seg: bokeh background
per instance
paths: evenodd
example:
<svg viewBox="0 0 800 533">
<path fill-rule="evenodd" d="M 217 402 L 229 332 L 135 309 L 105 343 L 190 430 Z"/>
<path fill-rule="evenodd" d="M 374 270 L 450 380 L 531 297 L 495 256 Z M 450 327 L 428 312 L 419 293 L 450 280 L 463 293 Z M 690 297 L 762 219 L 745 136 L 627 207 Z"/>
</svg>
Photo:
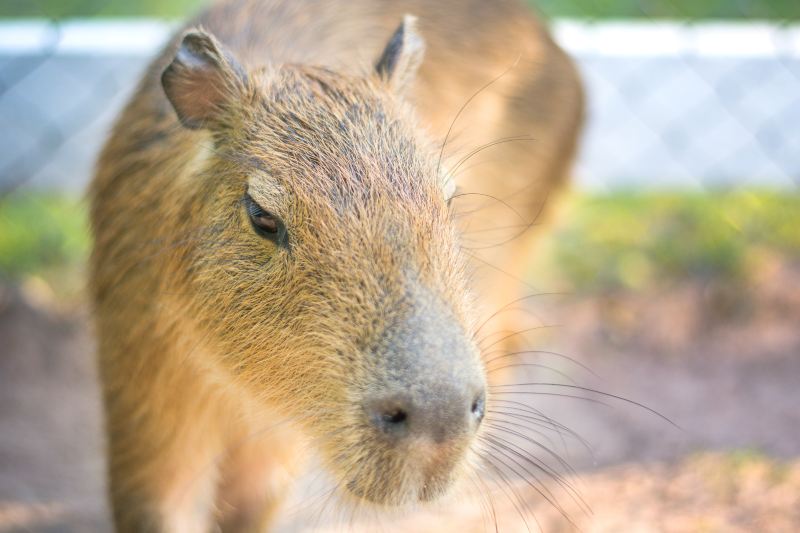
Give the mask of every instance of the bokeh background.
<svg viewBox="0 0 800 533">
<path fill-rule="evenodd" d="M 578 524 L 582 531 L 800 531 L 800 87 L 800 1 L 791 0 L 541 0 L 530 6 L 549 18 L 558 41 L 574 56 L 587 86 L 588 121 L 571 188 L 559 201 L 532 259 L 527 285 L 542 293 L 527 306 L 548 325 L 531 340 L 540 351 L 529 358 L 551 380 L 602 391 L 640 403 L 670 419 L 674 426 L 642 407 L 583 389 L 572 397 L 539 395 L 534 406 L 581 436 L 553 432 L 551 445 L 571 465 L 571 470 L 546 456 L 541 459 L 564 474 L 591 511 L 565 487 L 541 477 L 557 506 L 520 481 L 493 494 L 500 531 L 572 531 Z M 84 287 L 84 267 L 90 243 L 82 194 L 104 136 L 147 62 L 179 22 L 203 3 L 195 0 L 6 0 L 0 4 L 0 479 L 0 531 L 106 531 L 109 526 L 104 500 L 101 426 Z M 404 530 L 493 530 L 486 508 L 464 503 L 394 523 Z M 299 494 L 281 530 L 335 527 L 335 521 L 303 522 L 307 500 Z"/>
</svg>

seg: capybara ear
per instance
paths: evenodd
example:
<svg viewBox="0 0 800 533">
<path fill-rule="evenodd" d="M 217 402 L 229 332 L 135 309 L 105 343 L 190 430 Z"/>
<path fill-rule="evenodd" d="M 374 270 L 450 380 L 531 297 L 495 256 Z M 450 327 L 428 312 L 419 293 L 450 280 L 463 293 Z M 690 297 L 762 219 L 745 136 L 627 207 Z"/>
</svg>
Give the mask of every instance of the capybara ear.
<svg viewBox="0 0 800 533">
<path fill-rule="evenodd" d="M 162 74 L 161 81 L 166 95 L 184 126 L 191 129 L 207 128 L 220 114 L 226 103 L 238 96 L 246 82 L 247 76 L 245 70 L 231 54 L 210 34 L 196 28 L 188 31 L 184 34 L 173 60 Z"/>
<path fill-rule="evenodd" d="M 404 90 L 413 80 L 424 56 L 425 46 L 424 40 L 417 31 L 417 18 L 407 14 L 389 41 L 376 65 L 376 69 L 379 76 L 390 83 L 395 90 Z"/>
</svg>

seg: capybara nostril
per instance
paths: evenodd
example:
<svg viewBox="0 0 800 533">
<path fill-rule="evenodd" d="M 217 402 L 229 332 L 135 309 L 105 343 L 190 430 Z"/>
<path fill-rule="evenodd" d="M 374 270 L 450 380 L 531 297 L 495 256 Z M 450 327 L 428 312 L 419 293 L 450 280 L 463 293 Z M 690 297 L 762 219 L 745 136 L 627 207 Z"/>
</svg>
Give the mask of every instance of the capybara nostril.
<svg viewBox="0 0 800 533">
<path fill-rule="evenodd" d="M 397 409 L 383 414 L 382 417 L 384 423 L 389 424 L 393 426 L 397 426 L 402 424 L 407 420 L 407 415 L 405 411 L 401 409 Z"/>
<path fill-rule="evenodd" d="M 370 418 L 373 424 L 383 433 L 391 436 L 395 438 L 399 438 L 405 436 L 408 430 L 408 413 L 406 409 L 401 407 L 379 407 L 370 414 Z"/>
<path fill-rule="evenodd" d="M 485 391 L 479 392 L 474 399 L 470 408 L 470 411 L 473 417 L 476 427 L 481 423 L 484 417 L 485 413 Z"/>
<path fill-rule="evenodd" d="M 392 438 L 397 439 L 407 436 L 410 422 L 412 408 L 411 401 L 404 395 L 394 394 L 376 395 L 365 402 L 365 411 L 370 424 L 382 434 Z"/>
</svg>

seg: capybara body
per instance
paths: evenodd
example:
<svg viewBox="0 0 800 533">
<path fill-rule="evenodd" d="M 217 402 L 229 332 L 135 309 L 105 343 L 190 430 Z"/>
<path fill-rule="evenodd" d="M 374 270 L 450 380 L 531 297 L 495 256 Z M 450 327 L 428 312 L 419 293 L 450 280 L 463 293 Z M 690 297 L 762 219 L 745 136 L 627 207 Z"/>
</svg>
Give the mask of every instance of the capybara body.
<svg viewBox="0 0 800 533">
<path fill-rule="evenodd" d="M 103 150 L 91 191 L 94 244 L 91 273 L 107 425 L 111 503 L 119 531 L 260 531 L 267 528 L 308 452 L 315 451 L 341 493 L 362 502 L 393 506 L 435 499 L 461 480 L 479 459 L 481 422 L 487 403 L 486 375 L 476 334 L 487 315 L 516 297 L 528 240 L 525 229 L 535 221 L 550 192 L 563 180 L 574 150 L 582 112 L 581 89 L 572 65 L 526 8 L 513 1 L 344 1 L 234 0 L 216 4 L 175 37 L 148 70 Z M 454 202 L 475 197 L 467 213 L 455 212 Z"/>
</svg>

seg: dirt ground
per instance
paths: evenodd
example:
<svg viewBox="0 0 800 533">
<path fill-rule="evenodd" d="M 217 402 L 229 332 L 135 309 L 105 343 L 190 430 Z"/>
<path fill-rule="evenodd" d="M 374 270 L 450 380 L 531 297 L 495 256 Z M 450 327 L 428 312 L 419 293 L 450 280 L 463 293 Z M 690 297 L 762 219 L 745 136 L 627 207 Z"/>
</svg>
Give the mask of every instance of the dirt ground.
<svg viewBox="0 0 800 533">
<path fill-rule="evenodd" d="M 314 511 L 309 495 L 300 488 L 288 505 L 278 531 L 316 530 L 455 531 L 510 531 L 658 532 L 799 531 L 800 527 L 800 271 L 781 265 L 746 290 L 689 282 L 644 294 L 611 294 L 586 297 L 545 297 L 534 299 L 535 313 L 558 325 L 532 340 L 543 353 L 531 354 L 525 361 L 543 365 L 513 377 L 515 382 L 559 382 L 599 390 L 643 404 L 670 419 L 675 425 L 634 404 L 581 389 L 568 389 L 585 400 L 559 395 L 527 394 L 555 390 L 513 385 L 505 389 L 506 396 L 539 410 L 578 433 L 589 445 L 568 437 L 552 446 L 576 470 L 565 477 L 580 495 L 572 500 L 565 489 L 548 483 L 563 509 L 563 514 L 523 480 L 508 475 L 507 483 L 488 483 L 491 500 L 456 498 L 449 504 L 376 522 L 324 515 Z M 92 357 L 93 349 L 84 311 L 59 309 L 36 291 L 0 286 L 0 531 L 106 531 L 110 529 L 104 495 L 101 419 Z"/>
</svg>

